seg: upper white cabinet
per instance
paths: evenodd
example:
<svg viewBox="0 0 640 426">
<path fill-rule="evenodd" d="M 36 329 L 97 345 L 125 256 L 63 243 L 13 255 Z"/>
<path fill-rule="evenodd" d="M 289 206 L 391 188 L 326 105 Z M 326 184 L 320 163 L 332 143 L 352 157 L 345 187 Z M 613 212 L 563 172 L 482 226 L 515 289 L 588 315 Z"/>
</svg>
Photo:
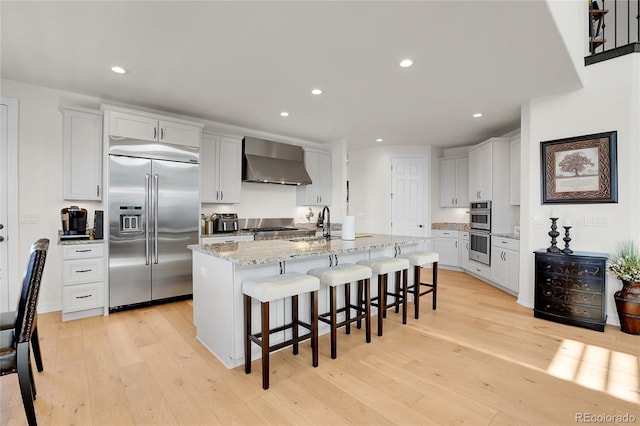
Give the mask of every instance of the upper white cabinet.
<svg viewBox="0 0 640 426">
<path fill-rule="evenodd" d="M 241 168 L 242 142 L 241 138 L 222 136 L 204 132 L 202 136 L 202 143 L 200 154 L 201 201 L 209 203 L 223 203 L 227 204 L 240 202 L 241 178 Z"/>
<path fill-rule="evenodd" d="M 468 207 L 469 200 L 468 197 L 468 187 L 469 179 L 468 175 L 469 161 L 467 158 L 453 158 L 449 159 L 440 159 L 440 207 Z"/>
<path fill-rule="evenodd" d="M 472 148 L 469 152 L 469 202 L 484 200 L 492 201 L 496 195 L 500 197 L 504 194 L 508 194 L 509 188 L 508 180 L 509 160 L 509 141 L 505 138 L 492 138 Z M 501 171 L 506 171 L 506 175 L 504 179 L 500 179 Z M 501 194 L 496 194 L 495 191 L 501 191 Z"/>
<path fill-rule="evenodd" d="M 65 107 L 60 107 L 63 117 L 63 199 L 68 200 L 102 200 L 102 138 L 103 120 L 101 112 L 77 107 Z"/>
<path fill-rule="evenodd" d="M 520 179 L 521 169 L 520 160 L 521 150 L 520 135 L 510 140 L 510 180 L 509 178 L 510 186 L 510 205 L 520 205 Z"/>
<path fill-rule="evenodd" d="M 313 184 L 297 186 L 297 205 L 307 206 L 316 205 L 331 205 L 332 177 L 332 162 L 330 153 L 305 150 L 304 157 L 305 167 L 311 178 Z"/>
<path fill-rule="evenodd" d="M 172 144 L 197 147 L 200 147 L 201 132 L 202 126 L 198 124 L 185 121 L 152 115 L 144 113 L 137 114 L 128 112 L 116 111 L 111 111 L 109 119 L 109 135 L 125 137 L 151 141 L 155 141 Z"/>
</svg>

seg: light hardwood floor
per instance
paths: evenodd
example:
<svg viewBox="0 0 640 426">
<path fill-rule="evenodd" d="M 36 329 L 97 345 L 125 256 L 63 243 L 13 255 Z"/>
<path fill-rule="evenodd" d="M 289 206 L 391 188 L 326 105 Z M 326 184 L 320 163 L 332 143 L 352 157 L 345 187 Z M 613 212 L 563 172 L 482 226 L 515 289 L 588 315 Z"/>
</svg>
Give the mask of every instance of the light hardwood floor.
<svg viewBox="0 0 640 426">
<path fill-rule="evenodd" d="M 320 338 L 320 362 L 318 368 L 311 367 L 309 346 L 304 344 L 297 358 L 288 349 L 272 355 L 270 390 L 262 391 L 259 361 L 254 363 L 253 373 L 246 376 L 242 367 L 228 370 L 195 339 L 191 301 L 187 301 L 62 323 L 59 312 L 40 315 L 39 324 L 45 371 L 36 375 L 37 391 L 36 409 L 39 425 L 119 425 L 140 424 L 173 425 L 257 424 L 326 425 L 458 424 L 475 425 L 572 425 L 580 422 L 576 416 L 635 416 L 635 424 L 640 424 L 639 352 L 640 336 L 626 335 L 610 325 L 601 333 L 533 318 L 532 311 L 517 304 L 515 298 L 463 273 L 441 270 L 437 312 L 430 309 L 430 296 L 423 297 L 421 318 L 415 321 L 412 308 L 407 326 L 402 325 L 398 314 L 388 313 L 383 337 L 374 336 L 371 344 L 365 344 L 362 330 L 352 331 L 352 336 L 338 335 L 338 359 L 330 360 L 328 334 Z M 1 425 L 26 425 L 16 374 L 0 378 Z"/>
</svg>

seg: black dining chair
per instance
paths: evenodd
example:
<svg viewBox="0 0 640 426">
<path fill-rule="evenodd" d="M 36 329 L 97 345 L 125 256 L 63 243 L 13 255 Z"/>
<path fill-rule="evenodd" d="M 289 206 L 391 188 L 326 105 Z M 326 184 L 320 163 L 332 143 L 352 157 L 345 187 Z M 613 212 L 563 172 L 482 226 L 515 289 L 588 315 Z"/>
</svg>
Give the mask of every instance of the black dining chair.
<svg viewBox="0 0 640 426">
<path fill-rule="evenodd" d="M 22 399 L 29 426 L 37 425 L 34 406 L 36 391 L 33 373 L 30 358 L 30 345 L 33 335 L 37 315 L 36 311 L 43 272 L 49 243 L 48 239 L 44 238 L 32 243 L 29 260 L 25 273 L 21 292 L 15 317 L 15 328 L 0 331 L 0 376 L 17 373 Z"/>
</svg>

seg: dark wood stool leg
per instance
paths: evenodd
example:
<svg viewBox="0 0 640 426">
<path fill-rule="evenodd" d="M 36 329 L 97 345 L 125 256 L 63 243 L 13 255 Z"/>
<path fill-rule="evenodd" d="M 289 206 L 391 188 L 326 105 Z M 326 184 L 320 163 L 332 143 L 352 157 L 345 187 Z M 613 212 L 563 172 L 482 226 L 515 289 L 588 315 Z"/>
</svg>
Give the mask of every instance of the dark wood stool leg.
<svg viewBox="0 0 640 426">
<path fill-rule="evenodd" d="M 420 275 L 421 267 L 418 265 L 414 265 L 414 282 L 413 286 L 414 302 L 414 306 L 415 310 L 414 315 L 415 319 L 419 319 L 420 295 L 421 290 L 420 279 Z"/>
<path fill-rule="evenodd" d="M 387 274 L 382 275 L 378 275 L 378 336 L 383 336 L 383 319 L 386 312 L 386 300 Z"/>
<path fill-rule="evenodd" d="M 269 370 L 270 366 L 269 361 L 269 353 L 270 355 L 269 346 L 270 346 L 269 339 L 270 330 L 269 323 L 269 302 L 261 302 L 261 312 L 262 320 L 261 318 L 262 330 L 262 375 L 263 389 L 265 390 L 269 388 Z"/>
<path fill-rule="evenodd" d="M 400 271 L 396 271 L 395 273 L 394 288 L 394 301 L 395 307 L 394 311 L 396 314 L 399 313 L 400 306 L 399 306 L 398 302 L 400 299 Z"/>
<path fill-rule="evenodd" d="M 371 342 L 371 301 L 370 282 L 370 278 L 365 279 L 363 284 L 364 288 L 365 298 L 365 324 L 366 342 L 369 343 Z"/>
<path fill-rule="evenodd" d="M 402 323 L 405 324 L 407 323 L 407 311 L 408 289 L 408 269 L 402 270 Z"/>
<path fill-rule="evenodd" d="M 251 333 L 251 299 L 248 295 L 244 295 L 244 301 L 245 321 L 244 325 L 245 335 L 244 349 L 245 359 L 245 373 L 250 375 L 251 371 L 251 341 L 249 337 Z"/>
<path fill-rule="evenodd" d="M 298 318 L 298 295 L 294 295 L 292 298 L 292 338 L 297 339 L 299 335 L 298 328 L 299 319 Z M 293 344 L 293 354 L 296 355 L 299 353 L 299 345 L 297 342 Z"/>
<path fill-rule="evenodd" d="M 313 367 L 318 367 L 318 292 L 317 290 L 311 293 L 312 314 L 311 318 L 312 338 L 312 363 Z"/>
<path fill-rule="evenodd" d="M 437 290 L 437 286 L 438 266 L 438 262 L 434 262 L 433 265 L 433 279 L 432 277 L 433 283 L 432 281 L 433 286 L 432 305 L 432 309 L 436 311 Z"/>
<path fill-rule="evenodd" d="M 379 303 L 379 309 L 382 313 L 382 317 L 385 318 L 387 317 L 386 307 L 388 303 L 387 295 L 388 291 L 388 274 L 384 274 L 384 285 L 382 288 L 382 293 L 378 295 Z M 384 306 L 384 309 L 381 308 L 381 306 Z M 380 275 L 379 277 L 379 283 L 380 281 Z"/>
<path fill-rule="evenodd" d="M 357 293 L 357 306 L 362 307 L 364 302 L 363 295 L 363 288 L 364 284 L 362 280 L 358 282 Z M 357 320 L 356 325 L 358 329 L 361 329 L 361 319 Z"/>
<path fill-rule="evenodd" d="M 337 290 L 335 286 L 331 286 L 330 295 L 330 326 L 331 348 L 331 358 L 335 359 L 337 355 L 337 317 L 336 298 Z"/>
<path fill-rule="evenodd" d="M 350 334 L 351 328 L 350 324 L 351 312 L 351 308 L 350 291 L 351 283 L 346 283 L 345 286 L 345 320 L 347 321 L 345 329 L 346 334 Z"/>
</svg>

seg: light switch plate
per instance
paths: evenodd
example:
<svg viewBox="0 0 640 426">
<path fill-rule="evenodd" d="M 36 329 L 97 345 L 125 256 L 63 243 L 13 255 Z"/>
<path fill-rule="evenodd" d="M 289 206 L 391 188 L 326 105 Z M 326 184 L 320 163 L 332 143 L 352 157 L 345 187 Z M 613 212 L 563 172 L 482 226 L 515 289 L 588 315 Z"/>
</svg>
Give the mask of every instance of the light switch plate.
<svg viewBox="0 0 640 426">
<path fill-rule="evenodd" d="M 26 214 L 24 215 L 20 215 L 19 218 L 19 222 L 22 224 L 38 224 L 39 222 L 39 215 L 35 214 Z"/>
</svg>

